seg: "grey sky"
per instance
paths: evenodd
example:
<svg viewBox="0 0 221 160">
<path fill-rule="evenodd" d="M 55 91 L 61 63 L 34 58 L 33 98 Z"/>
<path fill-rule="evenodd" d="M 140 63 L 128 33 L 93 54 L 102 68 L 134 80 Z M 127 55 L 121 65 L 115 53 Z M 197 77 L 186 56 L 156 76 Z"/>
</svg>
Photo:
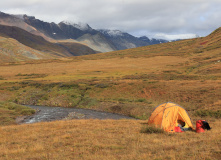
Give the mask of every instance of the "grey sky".
<svg viewBox="0 0 221 160">
<path fill-rule="evenodd" d="M 167 37 L 169 38 L 178 34 L 183 37 L 195 34 L 202 36 L 206 36 L 214 30 L 221 26 L 220 16 L 221 14 L 221 0 L 61 0 L 59 1 L 53 0 L 0 0 L 0 11 L 13 14 L 26 14 L 48 22 L 53 22 L 58 23 L 64 20 L 87 22 L 92 28 L 99 29 L 118 29 L 137 36 L 145 35 L 151 37 L 155 36 L 160 38 Z"/>
</svg>

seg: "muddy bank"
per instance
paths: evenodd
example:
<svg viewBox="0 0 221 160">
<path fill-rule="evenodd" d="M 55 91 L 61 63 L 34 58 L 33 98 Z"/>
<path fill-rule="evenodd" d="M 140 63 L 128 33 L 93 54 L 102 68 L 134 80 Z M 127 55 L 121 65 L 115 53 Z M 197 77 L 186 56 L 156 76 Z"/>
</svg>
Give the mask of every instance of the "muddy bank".
<svg viewBox="0 0 221 160">
<path fill-rule="evenodd" d="M 36 110 L 37 112 L 33 115 L 26 117 L 18 117 L 17 119 L 17 123 L 21 124 L 24 123 L 33 123 L 49 121 L 61 120 L 68 119 L 116 119 L 114 120 L 123 119 L 134 119 L 134 118 L 118 114 L 116 114 L 105 112 L 98 111 L 86 109 L 68 108 L 57 107 L 37 106 L 31 106 L 31 105 L 27 107 L 30 107 Z"/>
</svg>

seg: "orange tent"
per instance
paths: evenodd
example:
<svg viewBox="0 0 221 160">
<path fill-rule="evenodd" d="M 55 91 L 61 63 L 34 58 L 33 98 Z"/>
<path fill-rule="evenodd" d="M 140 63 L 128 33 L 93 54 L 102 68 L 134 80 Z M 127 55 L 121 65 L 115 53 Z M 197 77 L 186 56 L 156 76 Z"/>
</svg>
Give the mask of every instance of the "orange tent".
<svg viewBox="0 0 221 160">
<path fill-rule="evenodd" d="M 174 129 L 177 125 L 178 127 L 178 120 L 185 122 L 185 124 L 184 128 L 189 128 L 189 127 L 193 129 L 193 126 L 189 116 L 188 115 L 185 109 L 178 105 L 174 103 L 170 102 L 166 102 L 156 107 L 149 118 L 148 123 L 150 125 L 155 125 L 155 126 L 163 129 L 168 132 L 174 132 Z"/>
</svg>

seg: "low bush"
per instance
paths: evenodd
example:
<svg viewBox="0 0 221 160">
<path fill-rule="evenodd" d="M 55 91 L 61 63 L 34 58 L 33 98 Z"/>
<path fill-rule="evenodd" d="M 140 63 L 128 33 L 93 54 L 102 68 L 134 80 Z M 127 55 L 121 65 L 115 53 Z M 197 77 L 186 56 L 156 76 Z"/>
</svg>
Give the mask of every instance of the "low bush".
<svg viewBox="0 0 221 160">
<path fill-rule="evenodd" d="M 6 125 L 15 124 L 15 121 L 16 117 L 20 116 L 24 116 L 34 114 L 35 112 L 35 110 L 25 106 L 20 105 L 10 102 L 4 102 L 0 101 L 0 125 Z"/>
<path fill-rule="evenodd" d="M 140 99 L 135 100 L 135 102 L 144 102 L 148 101 L 144 98 L 140 98 Z"/>
<path fill-rule="evenodd" d="M 109 85 L 105 83 L 98 83 L 100 84 L 96 84 L 95 87 L 102 88 L 107 88 Z"/>
<path fill-rule="evenodd" d="M 25 77 L 25 79 L 34 78 L 43 78 L 47 76 L 47 74 L 33 74 L 35 73 L 29 74 L 24 74 L 18 73 L 20 74 L 15 75 L 21 77 Z"/>
<path fill-rule="evenodd" d="M 35 110 L 31 109 L 23 109 L 22 111 L 21 109 L 21 114 L 24 115 L 31 115 L 35 113 Z"/>
</svg>

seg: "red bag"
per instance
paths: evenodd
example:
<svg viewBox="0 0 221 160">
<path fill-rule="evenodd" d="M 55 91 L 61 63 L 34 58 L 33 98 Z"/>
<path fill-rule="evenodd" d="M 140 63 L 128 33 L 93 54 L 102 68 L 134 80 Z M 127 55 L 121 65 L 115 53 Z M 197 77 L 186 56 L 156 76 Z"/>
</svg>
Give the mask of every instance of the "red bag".
<svg viewBox="0 0 221 160">
<path fill-rule="evenodd" d="M 183 132 L 180 127 L 178 127 L 178 126 L 174 128 L 174 131 L 177 132 Z"/>
<path fill-rule="evenodd" d="M 204 121 L 206 120 L 204 120 L 200 120 L 196 121 L 196 132 L 198 133 L 205 132 L 203 125 L 204 127 L 203 122 Z"/>
</svg>

